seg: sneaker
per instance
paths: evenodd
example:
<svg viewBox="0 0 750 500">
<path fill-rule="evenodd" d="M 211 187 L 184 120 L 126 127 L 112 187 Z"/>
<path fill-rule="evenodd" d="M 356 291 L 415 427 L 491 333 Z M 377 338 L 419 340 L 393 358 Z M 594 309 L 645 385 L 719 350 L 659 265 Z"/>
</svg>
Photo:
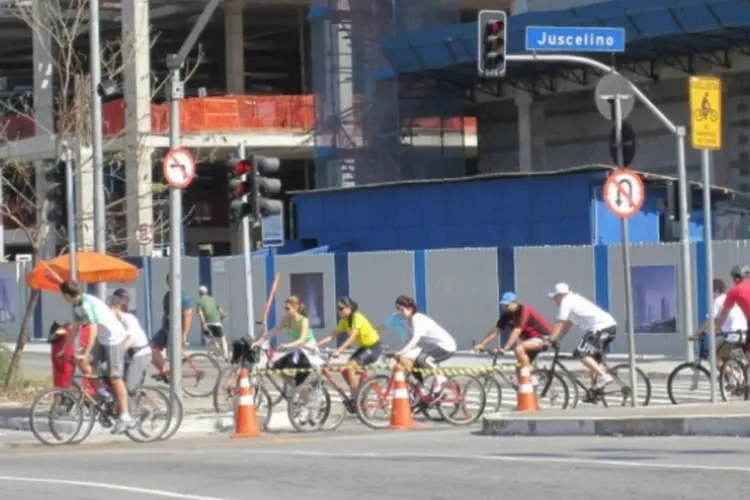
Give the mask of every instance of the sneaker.
<svg viewBox="0 0 750 500">
<path fill-rule="evenodd" d="M 597 391 L 601 390 L 608 385 L 614 382 L 614 380 L 612 376 L 608 374 L 605 374 L 599 377 L 598 377 L 594 384 L 593 383 L 592 389 Z"/>
<path fill-rule="evenodd" d="M 112 430 L 112 434 L 122 434 L 136 425 L 136 421 L 128 414 L 124 414 L 120 416 Z"/>
</svg>

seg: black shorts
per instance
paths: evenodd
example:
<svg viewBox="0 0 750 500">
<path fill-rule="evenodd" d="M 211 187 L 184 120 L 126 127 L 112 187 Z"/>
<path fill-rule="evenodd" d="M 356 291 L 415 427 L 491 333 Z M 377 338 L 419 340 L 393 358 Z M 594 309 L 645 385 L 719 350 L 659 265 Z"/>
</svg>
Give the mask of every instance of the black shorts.
<svg viewBox="0 0 750 500">
<path fill-rule="evenodd" d="M 580 357 L 591 356 L 600 359 L 608 345 L 612 343 L 616 336 L 616 326 L 612 326 L 598 331 L 589 331 L 585 333 L 580 343 L 573 352 L 573 357 Z"/>
<path fill-rule="evenodd" d="M 353 353 L 349 359 L 349 361 L 355 361 L 360 367 L 364 367 L 376 363 L 381 354 L 381 344 L 379 342 L 371 346 L 365 347 L 360 347 Z"/>
<path fill-rule="evenodd" d="M 299 386 L 306 380 L 310 373 L 312 366 L 306 355 L 299 350 L 295 350 L 284 355 L 272 364 L 272 369 L 283 370 L 301 370 L 298 372 L 293 374 L 295 386 Z"/>
<path fill-rule="evenodd" d="M 208 331 L 203 333 L 205 334 L 203 335 L 209 335 L 213 337 L 214 338 L 220 338 L 224 337 L 223 325 L 208 325 L 207 329 Z"/>
</svg>

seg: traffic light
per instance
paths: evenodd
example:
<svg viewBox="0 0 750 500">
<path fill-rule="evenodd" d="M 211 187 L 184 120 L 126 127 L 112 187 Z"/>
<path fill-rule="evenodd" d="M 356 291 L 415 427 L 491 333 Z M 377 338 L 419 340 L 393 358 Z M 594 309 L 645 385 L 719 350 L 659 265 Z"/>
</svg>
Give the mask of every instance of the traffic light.
<svg viewBox="0 0 750 500">
<path fill-rule="evenodd" d="M 481 77 L 488 78 L 503 78 L 506 72 L 506 48 L 507 15 L 505 11 L 495 10 L 481 10 L 478 15 L 478 62 L 478 72 Z"/>
<path fill-rule="evenodd" d="M 56 227 L 65 227 L 67 220 L 67 201 L 65 179 L 65 162 L 60 162 L 47 168 L 45 173 L 46 189 L 45 197 L 48 202 L 46 213 L 48 223 Z"/>
<path fill-rule="evenodd" d="M 263 217 L 280 214 L 283 210 L 283 201 L 271 198 L 280 194 L 282 189 L 282 183 L 280 179 L 265 176 L 277 174 L 280 169 L 280 159 L 255 155 L 251 155 L 250 159 L 252 166 L 252 198 L 251 203 L 253 208 L 253 212 L 257 220 Z"/>
<path fill-rule="evenodd" d="M 236 157 L 229 158 L 228 166 L 230 171 L 229 185 L 230 199 L 230 213 L 233 220 L 240 220 L 253 214 L 250 198 L 253 192 L 252 181 L 252 165 L 247 159 Z"/>
</svg>

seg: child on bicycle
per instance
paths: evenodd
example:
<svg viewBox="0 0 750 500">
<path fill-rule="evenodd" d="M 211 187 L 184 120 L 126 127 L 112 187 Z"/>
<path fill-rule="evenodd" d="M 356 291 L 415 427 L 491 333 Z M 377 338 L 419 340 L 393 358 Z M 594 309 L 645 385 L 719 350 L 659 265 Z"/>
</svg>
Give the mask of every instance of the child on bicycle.
<svg viewBox="0 0 750 500">
<path fill-rule="evenodd" d="M 346 349 L 356 342 L 357 348 L 348 360 L 347 365 L 342 374 L 350 390 L 350 397 L 353 399 L 358 386 L 357 373 L 358 369 L 375 363 L 381 355 L 380 335 L 363 313 L 359 311 L 359 305 L 349 297 L 345 296 L 338 299 L 337 308 L 340 320 L 335 329 L 330 335 L 319 342 L 317 346 L 322 347 L 328 344 L 343 333 L 348 336 L 336 350 L 331 353 L 332 359 L 340 356 L 341 351 Z"/>
</svg>

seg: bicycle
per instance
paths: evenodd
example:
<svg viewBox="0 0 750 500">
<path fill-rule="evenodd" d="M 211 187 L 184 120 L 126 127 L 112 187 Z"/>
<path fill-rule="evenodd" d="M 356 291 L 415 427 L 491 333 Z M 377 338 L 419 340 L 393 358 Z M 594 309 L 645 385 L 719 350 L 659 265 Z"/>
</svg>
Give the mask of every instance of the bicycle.
<svg viewBox="0 0 750 500">
<path fill-rule="evenodd" d="M 719 117 L 717 111 L 713 109 L 708 109 L 698 108 L 696 115 L 696 121 L 703 121 L 708 119 L 712 122 L 717 122 Z"/>
<path fill-rule="evenodd" d="M 200 352 L 182 355 L 182 376 L 181 376 L 183 391 L 186 395 L 197 398 L 210 396 L 214 390 L 217 382 L 221 375 L 221 367 L 216 359 L 206 353 Z M 170 374 L 170 369 L 166 366 L 163 374 L 152 374 L 152 379 L 166 383 Z M 205 380 L 208 382 L 204 388 L 198 390 L 199 384 Z"/>
<path fill-rule="evenodd" d="M 630 369 L 628 364 L 619 364 L 612 366 L 607 365 L 604 359 L 600 363 L 608 374 L 613 377 L 614 383 L 597 390 L 593 389 L 593 385 L 587 386 L 579 380 L 577 376 L 562 363 L 561 359 L 578 359 L 571 355 L 561 356 L 559 345 L 553 345 L 554 355 L 550 368 L 544 367 L 535 370 L 542 376 L 546 377 L 545 386 L 540 393 L 545 394 L 554 379 L 560 379 L 556 370 L 560 370 L 571 383 L 574 393 L 572 409 L 576 407 L 580 396 L 579 390 L 583 390 L 586 397 L 584 401 L 593 404 L 601 402 L 604 407 L 610 406 L 606 399 L 618 395 L 621 399 L 621 406 L 625 406 L 632 396 L 632 389 L 629 385 L 629 376 L 622 377 L 620 374 Z M 638 406 L 647 406 L 650 402 L 652 390 L 650 380 L 643 371 L 636 367 L 636 377 L 643 381 L 643 399 Z M 563 410 L 568 407 L 569 401 L 564 401 Z M 627 384 L 624 380 L 628 380 Z"/>
<path fill-rule="evenodd" d="M 71 380 L 72 389 L 52 388 L 44 390 L 36 397 L 29 410 L 31 431 L 35 438 L 44 445 L 80 444 L 89 437 L 97 423 L 104 429 L 113 427 L 118 417 L 116 405 L 113 395 L 114 391 L 109 380 L 95 375 L 89 376 L 78 375 Z M 172 405 L 166 392 L 158 387 L 142 386 L 130 393 L 130 411 L 135 420 L 134 426 L 126 430 L 125 434 L 133 441 L 141 443 L 151 442 L 161 439 L 170 429 L 172 422 Z M 42 436 L 44 426 L 37 416 L 37 410 L 44 407 L 44 401 L 47 396 L 53 396 L 46 418 L 46 423 L 50 432 L 54 437 L 54 442 Z M 109 393 L 107 398 L 91 394 L 79 380 L 99 380 Z M 153 432 L 147 432 L 146 423 L 153 424 L 160 415 L 164 417 L 165 422 Z M 64 439 L 60 433 L 63 428 L 70 429 L 70 436 Z M 159 410 L 156 401 L 164 402 L 165 410 Z"/>
<path fill-rule="evenodd" d="M 436 378 L 429 374 L 440 372 L 438 367 L 436 370 L 422 370 L 431 380 L 425 379 L 423 384 L 417 381 L 413 374 L 407 374 L 406 383 L 413 413 L 422 414 L 430 420 L 429 411 L 434 408 L 442 420 L 456 426 L 468 425 L 476 421 L 483 413 L 486 402 L 486 395 L 482 382 L 476 377 L 469 375 L 462 376 L 468 380 L 463 385 L 457 380 L 458 376 L 448 376 L 441 391 L 436 391 Z M 373 429 L 382 429 L 389 425 L 395 374 L 400 368 L 397 362 L 390 375 L 378 374 L 371 376 L 359 385 L 355 398 L 355 408 L 360 422 Z M 476 395 L 477 408 L 471 413 L 466 407 L 466 403 L 475 398 L 467 398 L 467 388 L 472 383 L 476 384 L 478 395 Z M 383 422 L 374 420 L 374 415 L 369 415 L 371 406 L 375 411 L 382 410 L 386 416 Z M 375 404 L 368 403 L 368 398 L 373 393 L 375 397 Z M 395 359 L 395 354 L 386 354 L 385 359 Z M 464 419 L 456 418 L 459 413 L 463 413 Z"/>
<path fill-rule="evenodd" d="M 202 335 L 205 343 L 204 347 L 207 355 L 213 358 L 220 364 L 227 361 L 220 339 L 215 337 L 212 335 L 204 332 Z"/>
<path fill-rule="evenodd" d="M 709 392 L 701 392 L 701 396 L 705 394 L 706 400 L 710 399 L 710 373 L 708 369 L 703 366 L 704 356 L 700 356 L 694 361 L 688 361 L 678 364 L 672 371 L 667 379 L 667 394 L 672 404 L 681 404 L 677 397 L 678 392 L 677 387 L 679 383 L 687 379 L 691 381 L 687 391 L 693 393 L 707 387 Z M 741 334 L 737 333 L 737 337 L 729 337 L 722 333 L 716 333 L 717 338 L 722 337 L 727 342 L 737 343 L 737 347 L 733 349 L 730 359 L 725 362 L 718 374 L 719 387 L 722 399 L 727 402 L 729 393 L 734 393 L 736 387 L 745 387 L 743 382 L 736 380 L 737 368 L 735 362 L 739 360 L 740 373 L 745 373 L 741 363 L 745 356 L 741 346 Z M 685 403 L 695 402 L 695 398 L 689 398 Z M 726 376 L 727 384 L 723 383 Z M 694 343 L 699 339 L 693 339 Z"/>
<path fill-rule="evenodd" d="M 492 357 L 491 371 L 481 376 L 488 403 L 495 401 L 490 410 L 496 412 L 502 409 L 502 382 L 511 388 L 517 393 L 519 387 L 516 378 L 509 376 L 504 372 L 511 372 L 515 373 L 517 366 L 516 362 L 503 363 L 498 366 L 498 358 L 502 355 L 500 350 L 485 351 L 487 355 Z M 569 390 L 568 385 L 558 373 L 552 373 L 552 380 L 558 384 L 557 389 L 551 380 L 548 384 L 545 378 L 550 372 L 544 369 L 537 368 L 535 364 L 532 364 L 532 378 L 539 402 L 545 399 L 550 401 L 550 407 L 554 407 L 558 400 L 562 402 L 561 409 L 566 409 L 569 402 Z M 493 393 L 497 394 L 496 401 L 493 397 Z M 542 392 L 537 390 L 542 387 Z"/>
</svg>

